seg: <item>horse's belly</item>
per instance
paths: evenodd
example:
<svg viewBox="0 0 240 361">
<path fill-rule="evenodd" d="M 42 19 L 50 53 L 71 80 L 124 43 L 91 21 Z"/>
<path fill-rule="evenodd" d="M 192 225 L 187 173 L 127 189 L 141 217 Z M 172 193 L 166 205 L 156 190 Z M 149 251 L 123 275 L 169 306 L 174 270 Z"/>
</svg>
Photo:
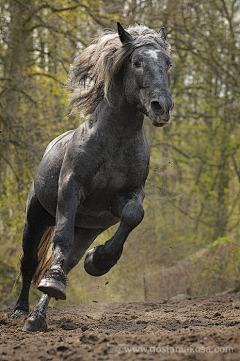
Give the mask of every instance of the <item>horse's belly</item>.
<svg viewBox="0 0 240 361">
<path fill-rule="evenodd" d="M 77 212 L 75 223 L 78 226 L 90 228 L 107 228 L 119 222 L 119 218 L 114 216 L 110 211 L 112 203 L 115 198 L 116 194 L 110 192 L 106 192 L 106 190 L 100 190 L 89 194 L 88 197 L 84 200 L 83 204 L 79 205 Z"/>
<path fill-rule="evenodd" d="M 86 199 L 83 204 L 78 207 L 75 220 L 75 225 L 79 227 L 95 229 L 101 228 L 106 229 L 115 224 L 119 222 L 119 218 L 113 216 L 110 210 L 113 194 L 106 195 L 105 192 L 97 192 L 90 195 Z M 51 182 L 51 178 L 46 182 L 42 181 L 41 183 L 38 181 L 35 182 L 35 186 L 36 194 L 40 202 L 43 206 L 51 215 L 55 217 L 56 213 L 58 193 L 58 188 L 56 182 Z"/>
<path fill-rule="evenodd" d="M 119 218 L 115 217 L 108 211 L 103 211 L 101 212 L 78 212 L 75 219 L 75 225 L 79 227 L 85 228 L 98 229 L 106 229 L 115 224 L 119 222 Z"/>
</svg>

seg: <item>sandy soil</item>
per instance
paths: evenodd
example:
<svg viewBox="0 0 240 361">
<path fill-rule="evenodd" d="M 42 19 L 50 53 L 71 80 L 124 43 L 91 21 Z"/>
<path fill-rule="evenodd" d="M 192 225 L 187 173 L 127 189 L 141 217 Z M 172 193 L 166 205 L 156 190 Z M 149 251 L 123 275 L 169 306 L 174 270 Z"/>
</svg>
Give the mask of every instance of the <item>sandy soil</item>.
<svg viewBox="0 0 240 361">
<path fill-rule="evenodd" d="M 100 305 L 96 303 L 90 306 L 75 306 L 49 309 L 48 316 L 48 332 L 26 333 L 21 330 L 24 320 L 9 320 L 7 311 L 0 311 L 0 361 L 68 360 L 76 361 L 93 360 L 187 360 L 240 361 L 240 294 L 219 297 L 205 297 L 188 299 L 141 303 Z"/>
</svg>

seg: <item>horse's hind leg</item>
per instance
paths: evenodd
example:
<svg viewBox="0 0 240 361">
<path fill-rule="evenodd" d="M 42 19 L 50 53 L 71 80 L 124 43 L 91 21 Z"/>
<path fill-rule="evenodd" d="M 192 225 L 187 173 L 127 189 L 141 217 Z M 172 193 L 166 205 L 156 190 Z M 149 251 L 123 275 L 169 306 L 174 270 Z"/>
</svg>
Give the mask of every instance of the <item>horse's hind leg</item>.
<svg viewBox="0 0 240 361">
<path fill-rule="evenodd" d="M 29 291 L 32 279 L 37 268 L 38 262 L 38 255 L 37 257 L 39 243 L 43 235 L 47 228 L 54 225 L 54 219 L 42 206 L 38 200 L 35 194 L 33 184 L 29 193 L 27 204 L 25 224 L 23 235 L 23 254 L 21 258 L 21 266 L 22 284 L 22 288 L 16 305 L 11 317 L 14 318 L 22 316 L 28 314 L 29 310 Z"/>
<path fill-rule="evenodd" d="M 79 228 L 75 227 L 74 236 L 74 241 L 72 246 L 66 257 L 63 265 L 64 271 L 67 275 L 71 269 L 75 267 L 83 256 L 87 249 L 92 243 L 98 235 L 104 231 L 104 229 L 95 230 L 93 229 L 87 229 Z M 44 293 L 37 305 L 33 308 L 25 322 L 23 329 L 25 331 L 43 331 L 47 329 L 46 320 L 46 315 L 49 302 L 51 297 Z"/>
<path fill-rule="evenodd" d="M 115 216 L 121 217 L 120 225 L 117 231 L 113 237 L 103 245 L 98 246 L 90 250 L 87 254 L 85 260 L 84 265 L 86 272 L 93 276 L 100 276 L 108 272 L 117 262 L 121 255 L 123 250 L 123 246 L 130 232 L 142 221 L 144 214 L 142 203 L 144 196 L 143 190 L 140 190 L 131 194 L 128 194 L 115 200 L 115 202 L 112 207 L 112 211 Z"/>
</svg>

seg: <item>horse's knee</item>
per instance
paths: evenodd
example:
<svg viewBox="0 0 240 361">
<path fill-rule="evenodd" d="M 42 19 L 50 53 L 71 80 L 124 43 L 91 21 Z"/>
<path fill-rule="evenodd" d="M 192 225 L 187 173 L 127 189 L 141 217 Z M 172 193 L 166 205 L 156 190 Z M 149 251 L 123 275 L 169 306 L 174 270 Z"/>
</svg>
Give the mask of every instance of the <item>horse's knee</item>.
<svg viewBox="0 0 240 361">
<path fill-rule="evenodd" d="M 122 221 L 123 223 L 128 225 L 132 228 L 135 228 L 142 220 L 144 216 L 144 210 L 141 203 L 138 201 L 130 201 L 124 206 L 122 214 Z"/>
</svg>

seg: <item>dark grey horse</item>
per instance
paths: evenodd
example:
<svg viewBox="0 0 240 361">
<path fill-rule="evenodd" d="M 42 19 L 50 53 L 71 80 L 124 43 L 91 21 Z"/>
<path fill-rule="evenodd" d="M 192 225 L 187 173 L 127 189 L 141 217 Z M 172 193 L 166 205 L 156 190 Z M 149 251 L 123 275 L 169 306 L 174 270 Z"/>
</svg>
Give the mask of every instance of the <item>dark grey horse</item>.
<svg viewBox="0 0 240 361">
<path fill-rule="evenodd" d="M 142 204 L 144 197 L 144 186 L 149 170 L 149 149 L 143 127 L 144 114 L 148 116 L 154 126 L 161 127 L 169 121 L 173 103 L 169 89 L 170 51 L 163 28 L 158 33 L 143 25 L 131 27 L 126 31 L 118 22 L 118 32 L 107 30 L 97 37 L 89 47 L 85 49 L 72 66 L 68 85 L 72 92 L 70 103 L 74 110 L 79 110 L 89 116 L 80 127 L 61 135 L 50 143 L 38 168 L 27 202 L 26 220 L 23 238 L 23 255 L 21 260 L 22 290 L 11 317 L 18 317 L 29 313 L 29 289 L 32 281 L 38 281 L 38 289 L 44 293 L 25 321 L 24 330 L 31 331 L 46 329 L 46 312 L 50 298 L 65 299 L 66 276 L 73 267 L 77 265 L 87 249 L 98 235 L 116 223 L 120 222 L 118 229 L 114 236 L 103 245 L 94 248 L 87 253 L 84 266 L 86 271 L 92 276 L 100 276 L 106 273 L 116 264 L 122 253 L 124 244 L 130 232 L 142 221 L 144 214 Z M 46 258 L 52 248 L 53 257 Z"/>
</svg>

